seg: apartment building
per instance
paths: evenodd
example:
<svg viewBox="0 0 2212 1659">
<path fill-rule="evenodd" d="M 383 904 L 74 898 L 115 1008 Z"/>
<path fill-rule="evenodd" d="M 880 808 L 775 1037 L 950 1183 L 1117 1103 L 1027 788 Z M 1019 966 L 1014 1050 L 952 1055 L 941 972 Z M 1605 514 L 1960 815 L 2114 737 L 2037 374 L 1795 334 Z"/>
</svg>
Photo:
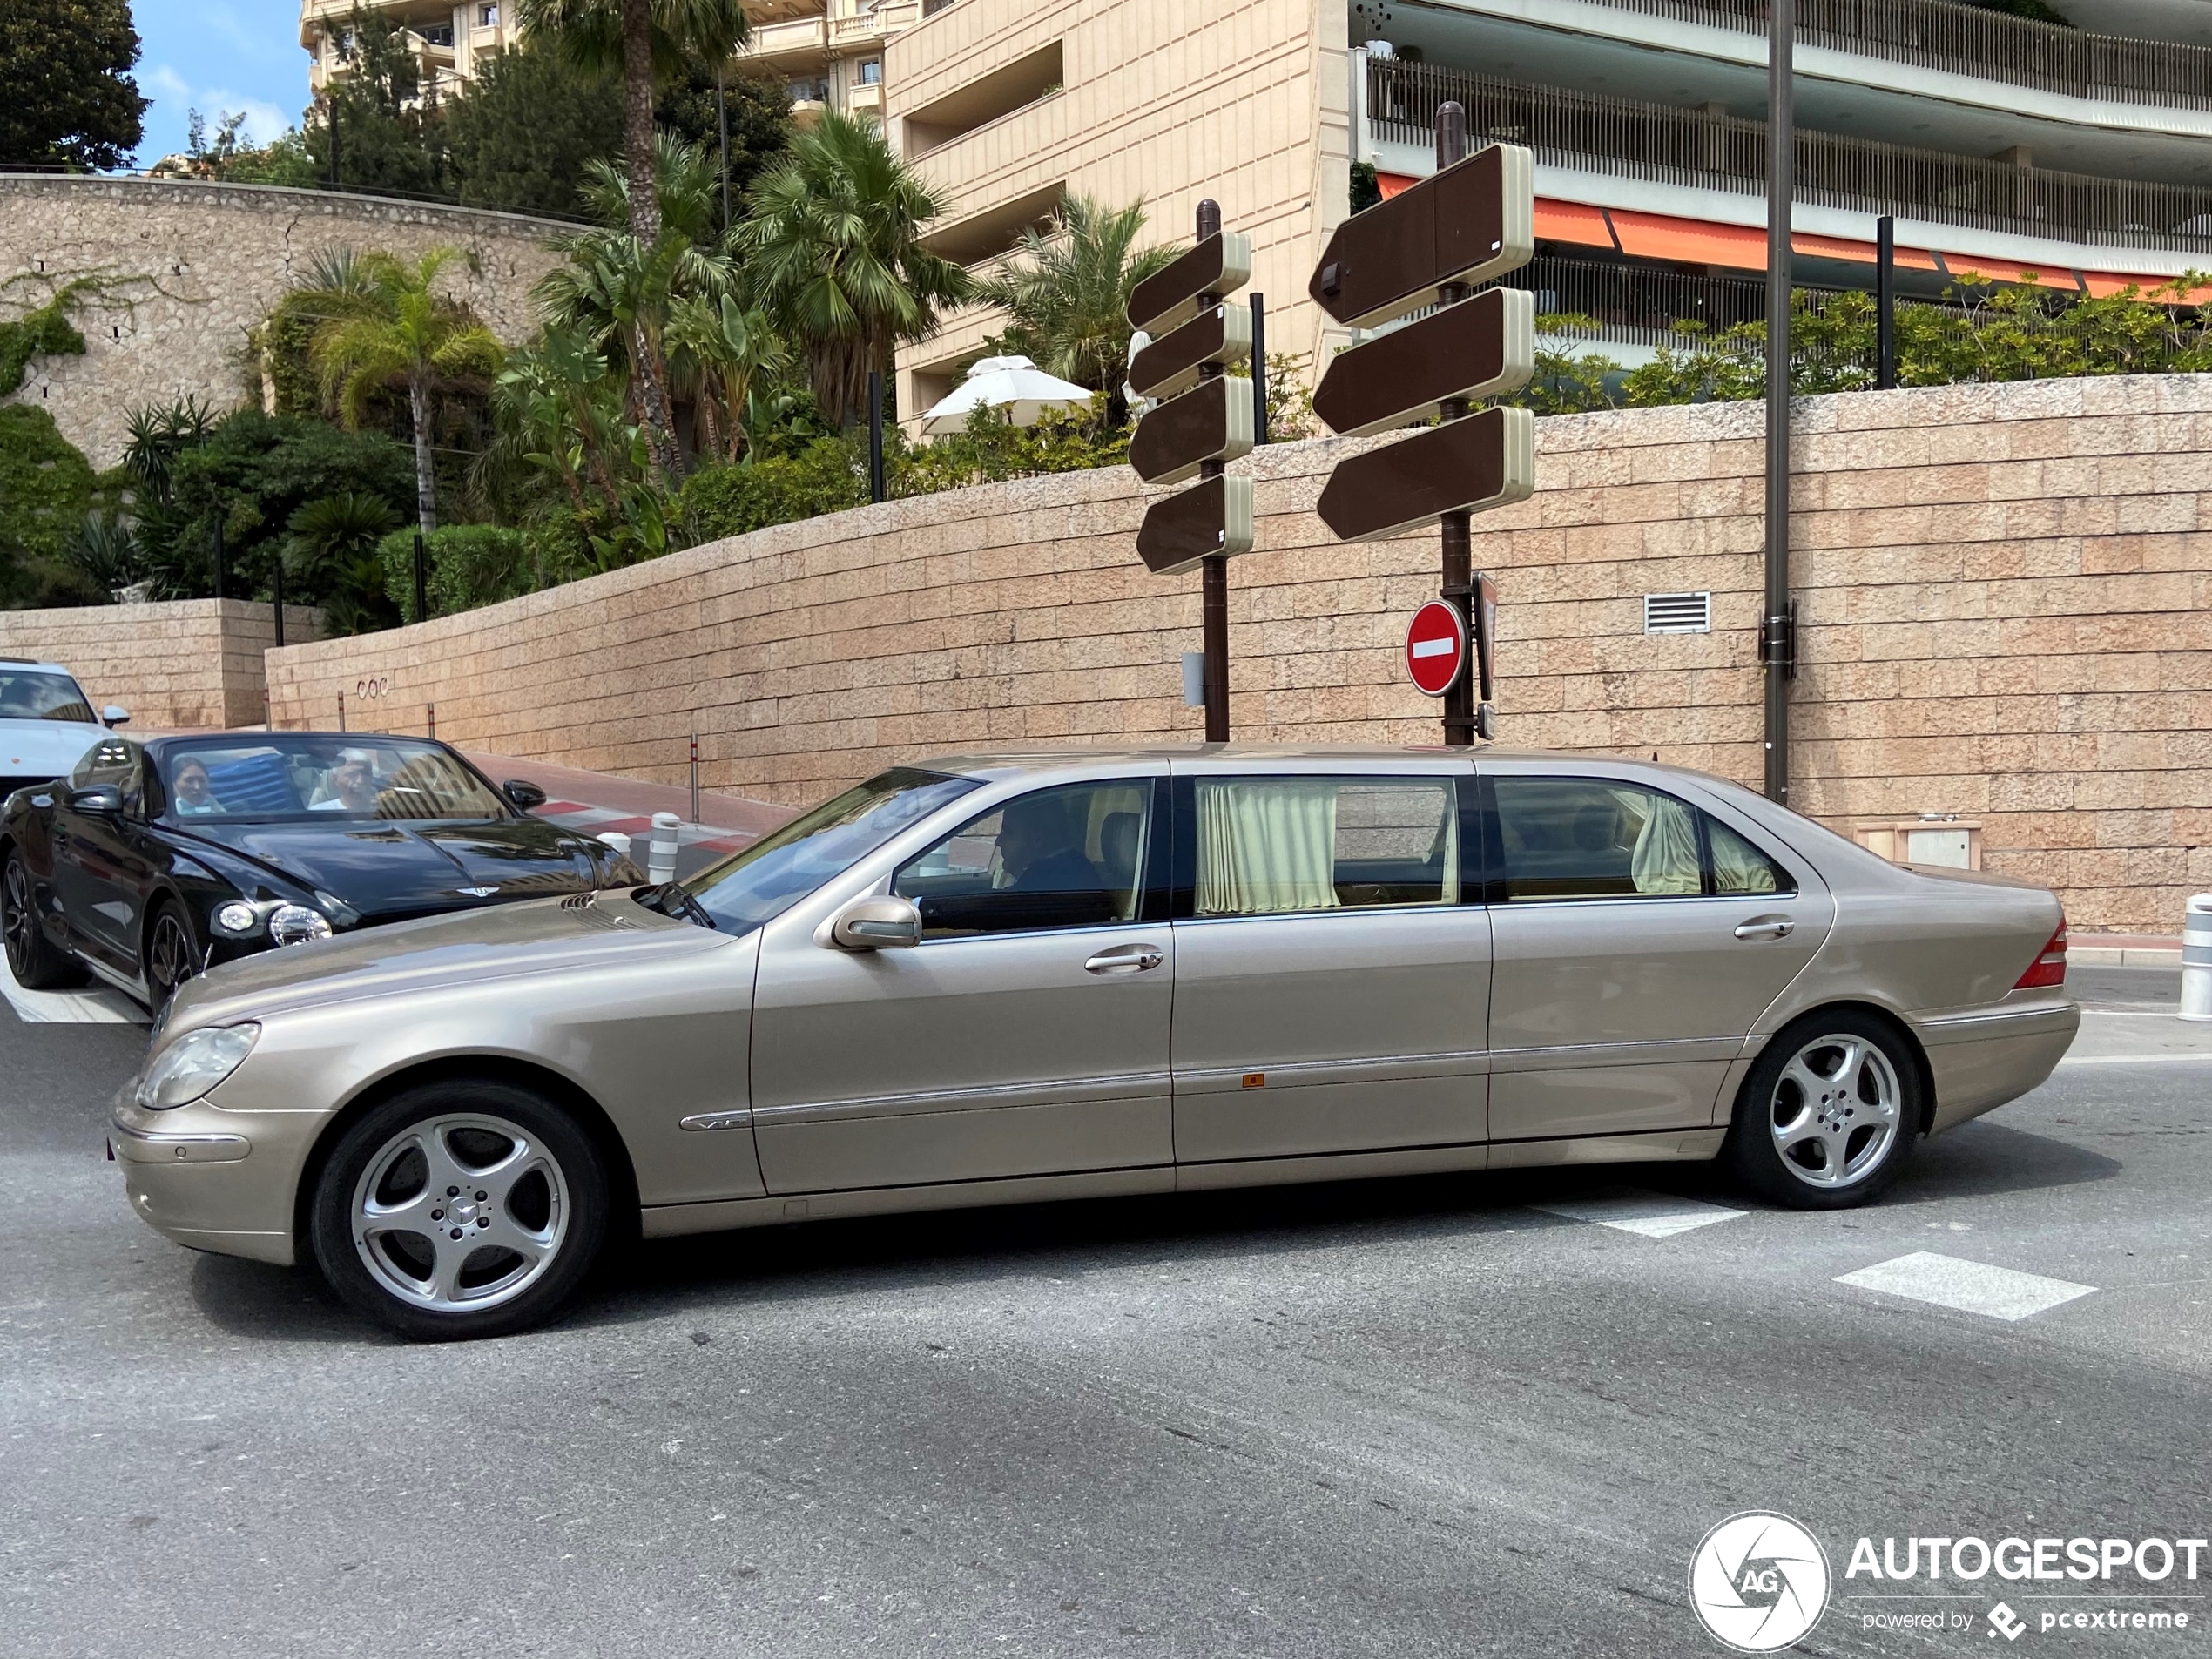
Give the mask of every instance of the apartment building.
<svg viewBox="0 0 2212 1659">
<path fill-rule="evenodd" d="M 1627 360 L 1676 339 L 1680 318 L 1717 327 L 1759 314 L 1765 256 L 1765 5 L 1763 0 L 1221 0 L 1205 8 L 1150 0 L 945 0 L 886 50 L 887 119 L 905 155 L 948 195 L 952 210 L 933 240 L 952 258 L 985 267 L 1072 191 L 1119 203 L 1143 197 L 1163 240 L 1189 236 L 1197 200 L 1211 195 L 1255 243 L 1254 288 L 1266 294 L 1270 345 L 1316 366 L 1346 339 L 1305 298 L 1305 280 L 1329 233 L 1352 209 L 1354 180 L 1386 197 L 1433 171 L 1435 109 L 1448 98 L 1467 107 L 1474 135 L 1529 145 L 1536 160 L 1538 260 L 1512 280 L 1537 290 L 1540 307 L 1595 316 L 1607 354 Z M 2081 28 L 2035 22 L 1952 0 L 1798 0 L 1793 280 L 1809 287 L 1871 287 L 1878 216 L 1894 216 L 1900 289 L 1933 293 L 1967 271 L 2102 294 L 2212 266 L 2212 7 L 2198 0 L 2073 0 Z M 900 409 L 926 408 L 979 352 L 997 319 L 973 309 L 900 357 Z"/>
<path fill-rule="evenodd" d="M 927 0 L 745 0 L 752 38 L 732 60 L 732 71 L 783 79 L 790 89 L 794 118 L 804 124 L 830 108 L 880 118 L 882 106 L 884 43 L 921 19 Z M 437 0 L 360 0 L 362 5 L 405 25 L 408 47 L 419 57 L 422 85 L 448 92 L 466 84 L 488 56 L 510 48 L 520 37 L 510 0 L 471 0 L 455 5 Z M 310 85 L 317 92 L 347 71 L 350 47 L 346 34 L 356 0 L 302 0 L 299 40 L 311 56 Z"/>
</svg>

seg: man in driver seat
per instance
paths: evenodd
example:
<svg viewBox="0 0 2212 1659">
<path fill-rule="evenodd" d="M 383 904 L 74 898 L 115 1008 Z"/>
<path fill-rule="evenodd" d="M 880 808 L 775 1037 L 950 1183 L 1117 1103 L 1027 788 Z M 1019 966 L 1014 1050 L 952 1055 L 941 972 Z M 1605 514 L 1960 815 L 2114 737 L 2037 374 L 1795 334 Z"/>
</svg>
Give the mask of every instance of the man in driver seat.
<svg viewBox="0 0 2212 1659">
<path fill-rule="evenodd" d="M 1098 870 L 1083 852 L 1064 797 L 1049 793 L 1020 799 L 1006 806 L 997 845 L 1005 879 L 998 891 L 1016 894 L 1090 894 L 1101 892 L 1105 885 Z"/>
</svg>

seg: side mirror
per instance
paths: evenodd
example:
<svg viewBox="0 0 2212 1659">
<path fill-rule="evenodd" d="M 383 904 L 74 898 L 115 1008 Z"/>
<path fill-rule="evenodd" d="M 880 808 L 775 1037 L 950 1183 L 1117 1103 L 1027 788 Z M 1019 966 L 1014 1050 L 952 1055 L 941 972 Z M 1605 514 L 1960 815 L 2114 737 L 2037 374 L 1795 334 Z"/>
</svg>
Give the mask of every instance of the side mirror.
<svg viewBox="0 0 2212 1659">
<path fill-rule="evenodd" d="M 111 704 L 103 709 L 101 718 L 104 725 L 111 730 L 129 724 L 131 718 L 128 710 L 119 705 Z"/>
<path fill-rule="evenodd" d="M 115 786 L 96 785 L 76 789 L 66 799 L 71 809 L 91 816 L 113 817 L 121 814 L 123 806 L 121 792 Z"/>
<path fill-rule="evenodd" d="M 831 936 L 836 944 L 852 951 L 911 948 L 921 943 L 924 926 L 918 909 L 911 900 L 899 896 L 876 896 L 856 900 L 839 914 L 831 927 Z"/>
<path fill-rule="evenodd" d="M 527 812 L 544 804 L 549 797 L 543 788 L 529 781 L 519 779 L 508 779 L 500 787 L 516 808 Z"/>
</svg>

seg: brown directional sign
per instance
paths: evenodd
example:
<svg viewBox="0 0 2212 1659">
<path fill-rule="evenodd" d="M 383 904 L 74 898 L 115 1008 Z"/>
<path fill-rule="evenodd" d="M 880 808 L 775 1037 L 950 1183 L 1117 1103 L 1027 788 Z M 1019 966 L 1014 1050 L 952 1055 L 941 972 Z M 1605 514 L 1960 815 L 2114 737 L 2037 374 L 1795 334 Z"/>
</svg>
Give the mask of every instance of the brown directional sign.
<svg viewBox="0 0 2212 1659">
<path fill-rule="evenodd" d="M 1494 144 L 1341 223 L 1333 233 L 1309 286 L 1312 297 L 1332 319 L 1351 327 L 1376 325 L 1433 302 L 1444 283 L 1474 284 L 1521 266 L 1533 256 L 1533 161 L 1527 148 Z"/>
<path fill-rule="evenodd" d="M 1142 417 L 1130 442 L 1129 459 L 1133 468 L 1145 482 L 1158 484 L 1179 482 L 1197 474 L 1204 461 L 1231 461 L 1249 452 L 1253 446 L 1254 428 L 1251 381 L 1222 376 L 1200 382 L 1195 388 L 1156 407 Z"/>
<path fill-rule="evenodd" d="M 1132 290 L 1126 314 L 1132 328 L 1158 335 L 1188 320 L 1197 311 L 1198 297 L 1204 294 L 1224 295 L 1244 286 L 1250 279 L 1251 247 L 1249 236 L 1236 233 L 1221 232 L 1202 238 L 1191 250 Z"/>
<path fill-rule="evenodd" d="M 1191 320 L 1139 350 L 1130 363 L 1128 385 L 1139 397 L 1169 397 L 1197 382 L 1202 367 L 1244 361 L 1250 354 L 1252 330 L 1250 307 L 1225 301 L 1196 314 Z"/>
<path fill-rule="evenodd" d="M 1151 504 L 1137 536 L 1137 551 L 1152 573 L 1170 576 L 1197 567 L 1206 557 L 1250 552 L 1253 536 L 1252 485 L 1249 478 L 1218 475 L 1203 480 L 1190 489 Z"/>
<path fill-rule="evenodd" d="M 1480 399 L 1514 390 L 1527 382 L 1534 369 L 1534 301 L 1526 290 L 1491 289 L 1339 354 L 1332 360 L 1313 397 L 1314 412 L 1337 434 L 1351 435 L 1378 431 L 1433 416 L 1445 399 Z"/>
<path fill-rule="evenodd" d="M 1318 499 L 1318 511 L 1337 537 L 1350 541 L 1380 539 L 1453 512 L 1480 510 L 1527 498 L 1534 488 L 1534 415 L 1524 408 L 1493 408 L 1339 462 Z"/>
</svg>

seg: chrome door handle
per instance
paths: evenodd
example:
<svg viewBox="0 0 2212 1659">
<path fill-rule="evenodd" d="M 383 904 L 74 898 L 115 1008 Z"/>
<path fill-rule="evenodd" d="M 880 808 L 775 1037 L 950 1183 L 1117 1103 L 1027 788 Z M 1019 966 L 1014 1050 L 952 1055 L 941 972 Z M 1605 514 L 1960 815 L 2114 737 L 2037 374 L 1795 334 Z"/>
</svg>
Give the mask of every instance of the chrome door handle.
<svg viewBox="0 0 2212 1659">
<path fill-rule="evenodd" d="M 1734 936 L 1740 941 L 1775 940 L 1785 937 L 1794 931 L 1794 921 L 1786 918 L 1764 918 L 1744 922 L 1734 928 Z"/>
<path fill-rule="evenodd" d="M 1157 947 L 1147 944 L 1130 944 L 1112 948 L 1091 956 L 1083 965 L 1087 972 L 1101 975 L 1138 973 L 1157 968 L 1164 960 L 1164 953 Z"/>
</svg>

